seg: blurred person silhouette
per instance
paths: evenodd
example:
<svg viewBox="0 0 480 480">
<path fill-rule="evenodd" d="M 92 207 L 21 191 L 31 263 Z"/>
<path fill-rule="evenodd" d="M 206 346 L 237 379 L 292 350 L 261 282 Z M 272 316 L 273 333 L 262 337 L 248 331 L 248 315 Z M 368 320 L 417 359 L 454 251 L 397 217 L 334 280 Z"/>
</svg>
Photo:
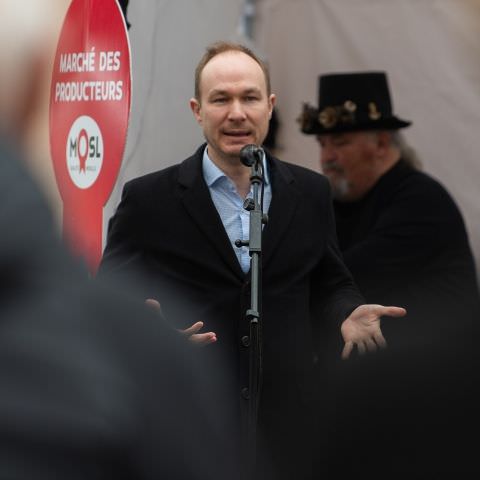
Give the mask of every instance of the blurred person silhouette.
<svg viewBox="0 0 480 480">
<path fill-rule="evenodd" d="M 191 157 L 176 165 L 126 182 L 120 203 L 111 221 L 99 275 L 118 275 L 137 266 L 149 281 L 144 297 L 159 298 L 169 321 L 181 328 L 192 314 L 201 319 L 217 340 L 201 350 L 215 363 L 225 365 L 234 384 L 229 403 L 238 410 L 239 436 L 249 419 L 249 366 L 251 342 L 246 312 L 250 302 L 250 260 L 248 248 L 236 248 L 235 240 L 248 238 L 248 213 L 243 207 L 245 199 L 251 197 L 250 169 L 240 162 L 240 151 L 247 144 L 262 145 L 266 137 L 276 97 L 271 91 L 267 66 L 250 50 L 242 45 L 220 42 L 208 46 L 196 69 L 194 95 L 189 104 L 206 140 Z M 318 173 L 278 160 L 266 150 L 261 156 L 265 173 L 264 210 L 270 219 L 263 231 L 262 279 L 262 375 L 258 419 L 258 451 L 257 478 L 310 479 L 313 475 L 313 453 L 318 451 L 320 439 L 316 422 L 320 407 L 323 379 L 312 363 L 313 347 L 322 340 L 346 359 L 355 347 L 361 351 L 375 350 L 386 342 L 378 326 L 382 315 L 403 316 L 403 308 L 365 305 L 340 257 L 335 238 L 328 182 Z M 248 444 L 241 458 L 249 465 Z M 184 300 L 181 304 L 170 300 L 179 296 Z"/>
<path fill-rule="evenodd" d="M 480 429 L 479 392 L 480 357 L 476 341 L 479 333 L 478 325 L 468 329 L 459 329 L 451 333 L 448 347 L 438 341 L 427 345 L 423 338 L 411 337 L 408 345 L 393 343 L 373 359 L 368 356 L 352 358 L 349 362 L 338 363 L 331 368 L 329 399 L 326 413 L 329 423 L 327 438 L 322 456 L 325 478 L 332 480 L 347 480 L 361 472 L 367 472 L 370 480 L 397 479 L 478 478 L 480 470 L 477 453 L 478 446 L 475 440 Z"/>
<path fill-rule="evenodd" d="M 419 169 L 419 160 L 399 131 L 412 123 L 394 116 L 386 72 L 363 72 L 333 73 L 319 76 L 319 108 L 305 104 L 299 119 L 302 133 L 316 136 L 320 146 L 320 160 L 322 171 L 329 180 L 333 190 L 335 219 L 339 244 L 346 264 L 367 301 L 374 300 L 386 304 L 402 304 L 410 313 L 401 324 L 390 325 L 388 318 L 382 323 L 391 343 L 396 341 L 408 343 L 410 335 L 422 336 L 428 344 L 434 339 L 447 341 L 450 331 L 471 326 L 472 322 L 479 322 L 479 299 L 475 265 L 462 215 L 451 196 L 439 182 Z"/>
<path fill-rule="evenodd" d="M 221 394 L 202 371 L 221 377 L 219 367 L 204 364 L 188 342 L 160 318 L 131 296 L 124 285 L 90 281 L 86 273 L 67 255 L 56 234 L 50 212 L 39 189 L 26 171 L 24 158 L 25 135 L 42 99 L 38 85 L 49 64 L 52 29 L 49 18 L 59 4 L 54 1 L 0 0 L 0 106 L 0 302 L 0 477 L 18 480 L 62 478 L 77 479 L 212 479 L 235 478 L 232 468 L 235 464 L 229 439 L 230 425 Z"/>
</svg>

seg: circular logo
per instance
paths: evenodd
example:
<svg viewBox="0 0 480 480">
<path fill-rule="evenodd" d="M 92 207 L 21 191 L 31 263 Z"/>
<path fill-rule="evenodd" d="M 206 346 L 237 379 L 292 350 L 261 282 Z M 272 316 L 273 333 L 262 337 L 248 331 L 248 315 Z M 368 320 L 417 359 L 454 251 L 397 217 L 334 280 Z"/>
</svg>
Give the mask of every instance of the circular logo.
<svg viewBox="0 0 480 480">
<path fill-rule="evenodd" d="M 81 189 L 86 189 L 92 186 L 99 176 L 102 166 L 103 161 L 104 149 L 102 134 L 98 125 L 93 118 L 83 115 L 75 120 L 67 136 L 66 155 L 67 168 L 71 179 L 76 186 Z"/>
</svg>

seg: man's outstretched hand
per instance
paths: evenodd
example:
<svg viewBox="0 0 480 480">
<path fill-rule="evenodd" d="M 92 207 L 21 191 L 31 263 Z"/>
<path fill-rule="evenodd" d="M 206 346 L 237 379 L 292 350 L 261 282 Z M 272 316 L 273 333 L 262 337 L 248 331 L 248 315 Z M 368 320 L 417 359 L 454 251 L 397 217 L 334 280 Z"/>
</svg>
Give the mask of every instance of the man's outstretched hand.
<svg viewBox="0 0 480 480">
<path fill-rule="evenodd" d="M 195 323 L 189 327 L 185 329 L 178 329 L 179 333 L 188 338 L 189 341 L 194 344 L 200 346 L 204 346 L 216 342 L 217 340 L 216 334 L 213 332 L 198 333 L 204 326 L 203 322 L 200 321 Z M 161 305 L 156 299 L 152 299 L 145 300 L 146 305 L 155 310 L 161 313 Z"/>
<path fill-rule="evenodd" d="M 402 317 L 406 315 L 406 310 L 400 307 L 376 305 L 374 304 L 368 304 L 357 307 L 341 325 L 341 331 L 345 344 L 342 353 L 342 359 L 348 359 L 356 344 L 359 353 L 363 354 L 367 351 L 373 352 L 379 348 L 383 348 L 387 345 L 380 328 L 380 317 L 384 316 L 397 317 Z"/>
<path fill-rule="evenodd" d="M 198 333 L 204 326 L 203 322 L 200 321 L 195 323 L 188 328 L 183 330 L 178 330 L 181 334 L 187 337 L 189 341 L 198 346 L 204 346 L 216 342 L 217 340 L 216 334 L 213 332 Z"/>
</svg>

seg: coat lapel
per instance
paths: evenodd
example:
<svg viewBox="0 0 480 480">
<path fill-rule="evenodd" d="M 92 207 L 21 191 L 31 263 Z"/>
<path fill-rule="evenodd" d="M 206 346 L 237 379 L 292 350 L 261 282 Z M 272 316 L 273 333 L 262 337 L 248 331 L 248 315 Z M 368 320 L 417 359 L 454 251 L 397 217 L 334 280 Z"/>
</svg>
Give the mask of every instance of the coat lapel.
<svg viewBox="0 0 480 480">
<path fill-rule="evenodd" d="M 207 186 L 203 178 L 202 169 L 202 158 L 204 146 L 201 146 L 194 155 L 183 162 L 180 166 L 178 181 L 179 180 L 180 188 L 183 190 L 182 201 L 187 212 L 208 240 L 212 243 L 219 255 L 225 263 L 242 281 L 246 277 L 241 268 L 220 217 L 212 200 Z"/>
<path fill-rule="evenodd" d="M 298 204 L 299 194 L 295 186 L 294 177 L 286 166 L 279 161 L 269 156 L 269 174 L 272 187 L 272 199 L 268 214 L 268 222 L 263 231 L 262 246 L 263 260 L 262 264 L 264 268 L 268 263 L 273 253 L 281 241 L 285 232 L 289 227 L 291 223 Z"/>
</svg>

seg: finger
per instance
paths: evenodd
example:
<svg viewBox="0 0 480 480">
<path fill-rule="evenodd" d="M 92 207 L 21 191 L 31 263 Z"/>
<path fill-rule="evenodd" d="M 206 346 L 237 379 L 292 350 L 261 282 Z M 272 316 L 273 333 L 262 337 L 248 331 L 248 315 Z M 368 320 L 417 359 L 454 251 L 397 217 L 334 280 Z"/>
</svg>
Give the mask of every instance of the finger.
<svg viewBox="0 0 480 480">
<path fill-rule="evenodd" d="M 357 344 L 357 348 L 360 355 L 362 355 L 366 353 L 366 347 L 364 343 L 365 342 L 358 342 Z"/>
<path fill-rule="evenodd" d="M 380 316 L 401 317 L 405 316 L 407 312 L 405 308 L 392 306 L 383 306 L 379 305 L 375 307 L 377 308 L 375 313 Z"/>
<path fill-rule="evenodd" d="M 189 341 L 196 345 L 203 346 L 216 342 L 217 338 L 216 339 L 216 334 L 213 332 L 206 332 L 208 333 L 196 334 L 192 335 L 189 337 Z"/>
<path fill-rule="evenodd" d="M 365 342 L 367 350 L 370 352 L 375 352 L 377 349 L 377 345 L 374 340 L 373 338 L 368 338 Z"/>
<path fill-rule="evenodd" d="M 145 300 L 145 303 L 148 307 L 153 309 L 153 310 L 158 312 L 161 313 L 161 307 L 160 303 L 156 300 L 151 298 L 149 298 Z"/>
<path fill-rule="evenodd" d="M 181 333 L 187 336 L 189 336 L 197 333 L 203 326 L 203 322 L 200 321 L 195 323 L 186 329 L 180 330 L 179 329 L 180 333 Z"/>
<path fill-rule="evenodd" d="M 374 339 L 377 345 L 381 348 L 385 348 L 387 347 L 387 343 L 381 332 L 379 332 L 374 334 Z"/>
<path fill-rule="evenodd" d="M 344 360 L 348 359 L 353 349 L 353 342 L 349 341 L 345 343 L 341 356 L 342 359 Z"/>
</svg>

